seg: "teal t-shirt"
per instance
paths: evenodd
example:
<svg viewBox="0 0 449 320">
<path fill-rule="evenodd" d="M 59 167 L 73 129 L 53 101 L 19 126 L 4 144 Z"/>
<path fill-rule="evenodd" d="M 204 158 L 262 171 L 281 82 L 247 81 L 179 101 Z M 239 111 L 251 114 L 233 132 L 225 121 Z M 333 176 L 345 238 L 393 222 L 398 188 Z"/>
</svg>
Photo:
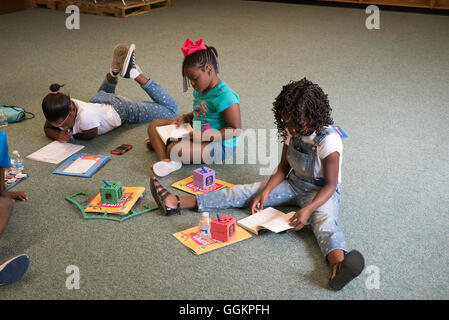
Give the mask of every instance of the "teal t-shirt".
<svg viewBox="0 0 449 320">
<path fill-rule="evenodd" d="M 200 93 L 193 89 L 193 126 L 195 130 L 205 131 L 209 128 L 212 130 L 219 130 L 228 126 L 221 112 L 223 111 L 233 104 L 240 103 L 238 94 L 223 81 L 221 81 L 211 90 L 205 93 Z M 224 147 L 236 147 L 239 137 L 221 141 Z"/>
</svg>

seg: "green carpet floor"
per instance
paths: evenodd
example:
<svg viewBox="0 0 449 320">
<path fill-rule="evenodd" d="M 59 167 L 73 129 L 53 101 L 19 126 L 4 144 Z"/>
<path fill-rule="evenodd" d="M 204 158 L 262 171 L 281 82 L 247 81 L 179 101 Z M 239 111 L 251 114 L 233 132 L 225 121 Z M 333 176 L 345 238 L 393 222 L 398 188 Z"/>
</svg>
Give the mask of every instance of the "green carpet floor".
<svg viewBox="0 0 449 320">
<path fill-rule="evenodd" d="M 186 38 L 201 38 L 218 49 L 222 69 L 221 76 L 240 96 L 244 129 L 273 128 L 272 102 L 285 83 L 305 77 L 319 84 L 328 93 L 335 121 L 349 136 L 344 142 L 342 177 L 343 185 L 339 224 L 344 232 L 348 249 L 358 249 L 365 255 L 367 270 L 340 292 L 327 290 L 329 267 L 324 260 L 311 230 L 279 235 L 268 232 L 225 248 L 199 256 L 192 254 L 171 235 L 195 225 L 200 218 L 196 211 L 187 211 L 181 216 L 163 217 L 156 211 L 121 222 L 83 220 L 79 211 L 63 198 L 82 189 L 91 195 L 97 192 L 102 180 L 122 181 L 124 185 L 145 186 L 148 192 L 138 206 L 155 204 L 149 191 L 149 167 L 157 158 L 143 146 L 147 125 L 126 126 L 82 144 L 86 153 L 109 154 L 112 148 L 123 143 L 134 144 L 134 149 L 121 157 L 116 156 L 90 179 L 53 175 L 55 165 L 25 160 L 25 168 L 30 177 L 15 188 L 29 193 L 29 201 L 17 203 L 8 228 L 0 242 L 0 258 L 19 253 L 27 253 L 31 260 L 29 271 L 21 281 L 13 285 L 0 287 L 0 299 L 379 299 L 449 299 L 448 263 L 449 125 L 449 16 L 381 10 L 381 30 L 367 30 L 365 26 L 366 12 L 362 9 L 244 1 L 174 0 L 173 8 L 124 19 L 81 14 L 80 30 L 67 30 L 64 23 L 68 15 L 63 12 L 39 8 L 0 16 L 0 71 L 1 104 L 19 105 L 36 114 L 35 119 L 9 125 L 6 129 L 11 153 L 16 148 L 24 157 L 49 143 L 42 130 L 44 123 L 41 102 L 52 82 L 65 83 L 64 91 L 76 99 L 87 100 L 95 93 L 109 68 L 115 43 L 136 43 L 136 58 L 143 71 L 164 86 L 178 101 L 181 114 L 191 110 L 192 92 L 182 93 L 181 70 L 182 54 L 180 48 Z M 218 178 L 237 184 L 268 179 L 258 174 L 262 164 L 214 165 Z M 131 79 L 119 81 L 117 93 L 135 100 L 147 100 L 145 93 Z M 74 264 L 80 269 L 80 290 L 67 290 L 65 269 Z M 190 175 L 195 166 L 184 166 L 181 170 L 160 180 L 166 185 Z M 374 290 L 369 287 L 373 268 L 379 271 L 379 288 Z M 248 216 L 248 210 L 226 210 L 225 214 L 241 218 Z"/>
</svg>

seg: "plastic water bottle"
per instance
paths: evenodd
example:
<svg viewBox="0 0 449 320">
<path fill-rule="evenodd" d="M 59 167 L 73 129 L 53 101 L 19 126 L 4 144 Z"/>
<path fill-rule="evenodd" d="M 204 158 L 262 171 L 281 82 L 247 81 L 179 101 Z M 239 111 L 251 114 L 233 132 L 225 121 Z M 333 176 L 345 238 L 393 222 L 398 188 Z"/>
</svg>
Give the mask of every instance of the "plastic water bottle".
<svg viewBox="0 0 449 320">
<path fill-rule="evenodd" d="M 22 158 L 17 150 L 13 150 L 13 155 L 11 159 L 11 173 L 14 174 L 21 174 L 24 168 L 23 162 Z"/>
<path fill-rule="evenodd" d="M 208 212 L 204 212 L 203 211 L 202 216 L 199 222 L 200 236 L 203 238 L 211 238 L 210 228 L 211 226 L 211 221 Z"/>
</svg>

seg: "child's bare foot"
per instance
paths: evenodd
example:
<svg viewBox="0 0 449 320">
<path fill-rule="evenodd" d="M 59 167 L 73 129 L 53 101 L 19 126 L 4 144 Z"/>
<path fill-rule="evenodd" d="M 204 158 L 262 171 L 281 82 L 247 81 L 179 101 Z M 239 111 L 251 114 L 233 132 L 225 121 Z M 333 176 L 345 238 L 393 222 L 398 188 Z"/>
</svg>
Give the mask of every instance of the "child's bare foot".
<svg viewBox="0 0 449 320">
<path fill-rule="evenodd" d="M 153 151 L 154 150 L 152 146 L 150 138 L 146 138 L 144 142 L 145 144 L 145 145 L 149 151 Z"/>
</svg>

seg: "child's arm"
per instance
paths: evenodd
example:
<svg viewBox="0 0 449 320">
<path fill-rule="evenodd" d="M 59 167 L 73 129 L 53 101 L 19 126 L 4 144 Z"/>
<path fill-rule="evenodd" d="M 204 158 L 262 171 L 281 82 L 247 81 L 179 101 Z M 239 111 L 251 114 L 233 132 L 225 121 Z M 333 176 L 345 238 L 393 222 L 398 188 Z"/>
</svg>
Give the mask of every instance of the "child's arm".
<svg viewBox="0 0 449 320">
<path fill-rule="evenodd" d="M 8 197 L 0 196 L 0 238 L 1 238 L 8 224 L 14 205 L 14 200 Z"/>
<path fill-rule="evenodd" d="M 241 117 L 239 104 L 235 103 L 223 110 L 222 113 L 227 125 L 226 127 L 219 130 L 215 130 L 200 132 L 201 140 L 203 142 L 207 142 L 227 140 L 241 135 Z M 190 138 L 197 137 L 199 133 L 195 134 L 193 130 L 190 134 Z M 192 116 L 193 118 L 193 111 Z"/>
<path fill-rule="evenodd" d="M 5 176 L 5 172 L 3 167 L 0 167 L 0 197 L 2 197 L 6 196 Z"/>
<path fill-rule="evenodd" d="M 53 126 L 46 120 L 45 124 L 44 125 L 44 131 L 47 137 L 48 137 L 61 142 L 67 142 L 72 136 L 73 135 L 69 132 L 64 131 L 58 128 Z"/>
<path fill-rule="evenodd" d="M 241 134 L 241 116 L 239 104 L 235 103 L 230 106 L 221 112 L 222 113 L 227 124 L 227 127 L 219 130 L 221 134 L 222 140 L 225 140 L 240 136 Z"/>
<path fill-rule="evenodd" d="M 290 220 L 290 224 L 294 228 L 288 231 L 298 231 L 306 225 L 309 218 L 312 213 L 321 206 L 325 203 L 331 198 L 335 191 L 338 183 L 339 168 L 339 164 L 340 154 L 337 152 L 333 152 L 325 158 L 322 161 L 324 180 L 325 178 L 325 185 L 317 193 L 312 201 L 307 205 L 296 213 Z"/>
<path fill-rule="evenodd" d="M 289 172 L 291 168 L 287 160 L 287 155 L 288 145 L 284 143 L 281 160 L 278 166 L 276 171 L 270 178 L 264 188 L 254 199 L 250 207 L 252 214 L 256 213 L 258 211 L 263 210 L 263 206 L 268 197 L 272 190 L 284 180 Z"/>
<path fill-rule="evenodd" d="M 85 131 L 83 131 L 74 135 L 75 137 L 75 138 L 83 140 L 89 140 L 95 138 L 98 134 L 98 127 L 96 127 Z"/>
<path fill-rule="evenodd" d="M 215 134 L 205 135 L 205 139 L 202 139 L 202 141 L 210 141 L 227 140 L 241 135 L 241 117 L 240 108 L 238 103 L 235 103 L 222 111 L 222 113 L 227 125 L 225 128 L 218 130 L 219 134 Z"/>
</svg>

